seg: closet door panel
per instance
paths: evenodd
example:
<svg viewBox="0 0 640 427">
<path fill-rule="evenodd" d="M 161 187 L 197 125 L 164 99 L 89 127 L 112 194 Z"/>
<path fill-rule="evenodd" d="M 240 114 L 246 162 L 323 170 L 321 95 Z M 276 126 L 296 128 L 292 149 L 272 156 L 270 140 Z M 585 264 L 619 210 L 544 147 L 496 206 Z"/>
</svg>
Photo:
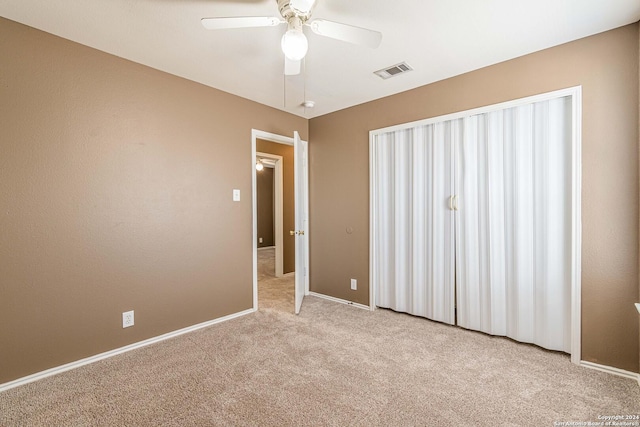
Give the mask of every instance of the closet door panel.
<svg viewBox="0 0 640 427">
<path fill-rule="evenodd" d="M 412 167 L 412 139 L 411 131 L 403 131 L 394 137 L 393 146 L 393 197 L 390 201 L 390 205 L 393 206 L 393 240 L 392 247 L 394 263 L 393 268 L 394 275 L 392 280 L 396 285 L 390 303 L 396 311 L 409 312 L 411 305 L 411 287 L 407 286 L 411 281 L 411 269 L 413 262 L 411 257 L 412 229 L 411 217 L 412 199 L 411 179 Z"/>
<path fill-rule="evenodd" d="M 376 305 L 452 324 L 454 323 L 454 267 L 453 212 L 448 209 L 448 201 L 453 192 L 453 145 L 454 127 L 449 123 L 439 123 L 378 135 L 373 142 L 374 188 L 372 192 L 373 201 L 373 268 Z"/>
<path fill-rule="evenodd" d="M 534 343 L 546 348 L 570 352 L 570 161 L 570 103 L 567 97 L 469 117 L 465 122 L 465 136 L 458 149 L 457 189 L 461 199 L 456 232 L 458 325 L 496 335 L 505 335 L 522 342 Z"/>
<path fill-rule="evenodd" d="M 371 196 L 372 221 L 372 280 L 374 284 L 376 293 L 375 298 L 376 304 L 383 302 L 388 307 L 394 299 L 392 296 L 395 289 L 393 286 L 382 286 L 382 284 L 390 284 L 395 283 L 394 276 L 395 254 L 392 248 L 394 236 L 393 219 L 394 207 L 392 203 L 393 169 L 392 165 L 393 157 L 393 133 L 385 133 L 377 136 L 371 147 L 373 176 Z"/>
<path fill-rule="evenodd" d="M 478 117 L 474 116 L 464 120 L 464 136 L 456 150 L 457 156 L 456 169 L 457 175 L 455 192 L 460 200 L 459 210 L 456 214 L 456 245 L 457 269 L 456 273 L 457 293 L 457 325 L 470 329 L 472 325 L 481 325 L 481 319 L 480 286 L 468 286 L 470 280 L 479 280 L 482 275 L 480 268 L 482 264 L 478 259 L 481 255 L 479 229 L 477 222 L 481 219 L 478 215 L 478 201 L 475 180 L 470 178 L 478 176 L 478 162 L 469 160 L 477 158 L 478 154 L 477 129 L 480 125 Z"/>
<path fill-rule="evenodd" d="M 504 163 L 503 154 L 502 115 L 497 113 L 489 115 L 480 115 L 466 118 L 464 128 L 464 138 L 460 143 L 458 151 L 457 176 L 457 193 L 460 200 L 457 219 L 456 235 L 458 300 L 457 321 L 460 326 L 496 335 L 506 335 L 506 307 L 505 228 L 504 189 L 505 183 L 502 170 Z"/>
<path fill-rule="evenodd" d="M 570 336 L 571 273 L 570 269 L 571 251 L 571 185 L 570 166 L 571 158 L 570 148 L 571 132 L 571 105 L 568 98 L 559 98 L 548 102 L 535 104 L 536 128 L 534 132 L 537 148 L 536 158 L 541 160 L 536 164 L 538 181 L 536 196 L 537 212 L 536 216 L 540 218 L 535 237 L 536 257 L 536 301 L 534 314 L 536 327 L 534 333 L 536 343 L 540 342 L 543 347 L 570 352 L 571 347 Z"/>
</svg>

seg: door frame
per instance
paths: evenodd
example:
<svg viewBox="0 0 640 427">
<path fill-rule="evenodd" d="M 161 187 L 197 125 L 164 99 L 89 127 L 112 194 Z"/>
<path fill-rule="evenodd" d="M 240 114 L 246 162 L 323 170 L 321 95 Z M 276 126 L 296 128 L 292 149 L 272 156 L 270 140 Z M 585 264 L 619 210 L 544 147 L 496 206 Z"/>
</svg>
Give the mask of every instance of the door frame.
<svg viewBox="0 0 640 427">
<path fill-rule="evenodd" d="M 255 166 L 257 159 L 257 152 L 256 148 L 258 139 L 260 139 L 285 145 L 294 146 L 294 138 L 255 129 L 251 130 L 251 153 L 252 189 L 252 217 L 253 271 L 253 311 L 258 310 L 258 291 L 257 268 L 257 198 L 256 171 Z M 305 286 L 305 295 L 309 295 L 309 283 L 307 279 Z M 308 254 L 309 252 L 307 244 L 305 262 L 308 271 Z M 282 231 L 279 238 L 282 239 Z"/>
<path fill-rule="evenodd" d="M 422 125 L 426 125 L 514 107 L 518 106 L 567 96 L 571 98 L 572 119 L 571 152 L 571 172 L 570 176 L 571 182 L 571 280 L 571 362 L 575 364 L 581 364 L 581 269 L 582 227 L 581 218 L 582 160 L 582 85 L 567 88 L 459 112 L 384 128 L 369 131 L 369 166 L 370 176 L 369 189 L 370 193 L 369 220 L 369 284 L 370 310 L 375 310 L 375 294 L 376 290 L 374 286 L 375 269 L 373 265 L 374 254 L 373 250 L 374 246 L 373 224 L 377 221 L 373 214 L 373 202 L 375 197 L 373 172 L 375 163 L 372 147 L 376 135 Z"/>
</svg>

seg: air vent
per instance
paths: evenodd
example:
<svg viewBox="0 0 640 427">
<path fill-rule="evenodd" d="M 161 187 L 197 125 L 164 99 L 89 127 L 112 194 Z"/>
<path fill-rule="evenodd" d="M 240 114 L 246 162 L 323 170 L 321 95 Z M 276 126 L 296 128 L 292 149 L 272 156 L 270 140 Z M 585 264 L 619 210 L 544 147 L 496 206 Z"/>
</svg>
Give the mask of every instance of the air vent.
<svg viewBox="0 0 640 427">
<path fill-rule="evenodd" d="M 376 71 L 373 73 L 384 79 L 387 79 L 394 76 L 413 70 L 407 63 L 403 62 L 398 64 L 397 64 L 387 68 Z"/>
</svg>

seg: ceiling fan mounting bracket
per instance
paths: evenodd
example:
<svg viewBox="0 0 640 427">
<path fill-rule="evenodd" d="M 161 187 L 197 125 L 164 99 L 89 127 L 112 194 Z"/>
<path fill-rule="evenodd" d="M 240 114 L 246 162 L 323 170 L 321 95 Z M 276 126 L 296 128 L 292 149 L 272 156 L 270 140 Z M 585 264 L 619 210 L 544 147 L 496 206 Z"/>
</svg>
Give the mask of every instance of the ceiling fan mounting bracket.
<svg viewBox="0 0 640 427">
<path fill-rule="evenodd" d="M 290 0 L 276 0 L 278 4 L 278 9 L 282 17 L 289 23 L 292 19 L 297 17 L 300 21 L 302 25 L 309 19 L 311 15 L 311 11 L 306 14 L 298 14 L 291 8 L 290 4 Z"/>
</svg>

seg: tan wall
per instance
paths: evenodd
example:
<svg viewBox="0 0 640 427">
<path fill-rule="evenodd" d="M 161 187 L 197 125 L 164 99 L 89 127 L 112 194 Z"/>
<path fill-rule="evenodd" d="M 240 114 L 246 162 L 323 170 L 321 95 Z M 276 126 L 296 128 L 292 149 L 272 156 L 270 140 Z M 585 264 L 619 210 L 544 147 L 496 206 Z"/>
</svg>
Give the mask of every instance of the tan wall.
<svg viewBox="0 0 640 427">
<path fill-rule="evenodd" d="M 274 168 L 264 167 L 262 171 L 256 171 L 257 221 L 257 247 L 269 247 L 275 245 L 274 234 Z M 262 243 L 259 242 L 262 237 Z"/>
<path fill-rule="evenodd" d="M 0 383 L 252 307 L 252 211 L 251 128 L 290 136 L 296 129 L 307 139 L 309 123 L 303 119 L 58 38 L 4 19 L 0 19 L 0 298 Z M 121 312 L 135 309 L 135 327 L 121 329 Z M 242 190 L 242 202 L 232 202 L 233 188 Z"/>
<path fill-rule="evenodd" d="M 369 303 L 368 162 L 368 132 L 374 129 L 441 115 L 578 85 L 583 85 L 583 150 L 582 345 L 583 359 L 632 371 L 638 372 L 639 346 L 638 315 L 632 305 L 638 298 L 638 83 L 638 23 L 499 64 L 393 96 L 310 120 L 310 286 L 313 291 L 364 304 Z M 360 285 L 357 291 L 350 291 L 349 278 L 357 278 Z M 347 227 L 353 227 L 353 234 L 346 233 Z"/>
<path fill-rule="evenodd" d="M 286 274 L 295 271 L 295 237 L 290 235 L 290 230 L 295 230 L 295 205 L 294 182 L 294 150 L 293 146 L 258 139 L 256 145 L 256 151 L 259 152 L 282 156 L 283 192 L 283 273 Z"/>
</svg>

